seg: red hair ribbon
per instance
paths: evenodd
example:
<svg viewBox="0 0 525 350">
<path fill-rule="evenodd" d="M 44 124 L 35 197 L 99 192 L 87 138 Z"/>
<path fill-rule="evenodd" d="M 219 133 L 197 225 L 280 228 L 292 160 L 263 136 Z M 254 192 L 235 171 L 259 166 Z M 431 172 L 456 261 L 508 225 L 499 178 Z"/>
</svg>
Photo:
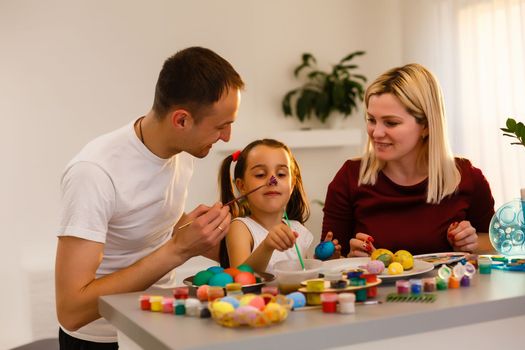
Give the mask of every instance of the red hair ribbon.
<svg viewBox="0 0 525 350">
<path fill-rule="evenodd" d="M 242 151 L 238 150 L 236 151 L 233 153 L 232 153 L 231 157 L 232 155 L 232 159 L 235 163 L 237 161 L 241 152 Z"/>
</svg>

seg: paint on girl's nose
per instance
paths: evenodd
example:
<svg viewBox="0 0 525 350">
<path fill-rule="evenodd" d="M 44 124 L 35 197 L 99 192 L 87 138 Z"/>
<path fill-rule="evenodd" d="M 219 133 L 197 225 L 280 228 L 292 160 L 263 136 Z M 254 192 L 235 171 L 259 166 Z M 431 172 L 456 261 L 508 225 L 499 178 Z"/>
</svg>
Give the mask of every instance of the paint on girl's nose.
<svg viewBox="0 0 525 350">
<path fill-rule="evenodd" d="M 277 185 L 277 179 L 272 175 L 270 179 L 268 184 L 269 186 L 273 185 Z"/>
</svg>

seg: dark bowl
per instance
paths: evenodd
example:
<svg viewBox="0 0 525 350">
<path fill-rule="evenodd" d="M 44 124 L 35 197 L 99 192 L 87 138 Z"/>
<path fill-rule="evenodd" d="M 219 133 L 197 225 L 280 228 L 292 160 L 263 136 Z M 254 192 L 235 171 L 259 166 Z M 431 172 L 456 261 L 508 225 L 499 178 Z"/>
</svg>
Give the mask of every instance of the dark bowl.
<svg viewBox="0 0 525 350">
<path fill-rule="evenodd" d="M 272 274 L 264 272 L 255 272 L 254 275 L 262 281 L 257 283 L 242 286 L 242 290 L 244 294 L 251 293 L 260 294 L 262 288 L 265 284 L 270 282 L 274 280 L 275 276 Z M 184 279 L 183 282 L 186 285 L 190 287 L 190 294 L 195 297 L 196 291 L 199 286 L 193 285 L 193 280 L 194 276 L 191 276 Z"/>
</svg>

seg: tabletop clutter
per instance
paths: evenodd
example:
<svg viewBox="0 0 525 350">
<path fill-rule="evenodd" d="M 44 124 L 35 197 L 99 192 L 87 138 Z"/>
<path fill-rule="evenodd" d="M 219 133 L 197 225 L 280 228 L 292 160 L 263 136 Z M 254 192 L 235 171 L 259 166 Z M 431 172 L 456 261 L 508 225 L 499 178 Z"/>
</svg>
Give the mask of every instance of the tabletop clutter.
<svg viewBox="0 0 525 350">
<path fill-rule="evenodd" d="M 212 318 L 220 325 L 228 327 L 248 326 L 253 327 L 269 326 L 285 321 L 290 311 L 298 310 L 319 309 L 325 313 L 352 314 L 356 312 L 355 304 L 381 304 L 383 300 L 377 300 L 377 287 L 382 281 L 378 276 L 384 271 L 396 273 L 399 267 L 388 269 L 387 265 L 395 263 L 394 258 L 376 258 L 386 253 L 384 251 L 364 266 L 346 271 L 322 269 L 322 261 L 308 262 L 316 259 L 305 259 L 305 270 L 286 262 L 280 265 L 296 269 L 299 276 L 304 276 L 309 266 L 315 273 L 308 278 L 301 280 L 294 290 L 290 289 L 289 281 L 279 279 L 279 272 L 277 276 L 278 285 L 264 285 L 274 280 L 271 274 L 259 274 L 246 265 L 224 269 L 218 265 L 199 272 L 191 278 L 185 280 L 186 286 L 173 288 L 173 296 L 140 295 L 140 309 L 189 317 Z M 389 302 L 434 302 L 437 298 L 436 291 L 442 291 L 470 286 L 472 277 L 479 269 L 479 274 L 490 274 L 492 267 L 492 258 L 470 254 L 452 265 L 443 264 L 438 268 L 437 277 L 399 279 L 395 281 L 396 293 L 389 293 L 384 301 Z M 403 251 L 401 261 L 397 260 L 402 269 L 410 269 L 414 261 Z"/>
</svg>

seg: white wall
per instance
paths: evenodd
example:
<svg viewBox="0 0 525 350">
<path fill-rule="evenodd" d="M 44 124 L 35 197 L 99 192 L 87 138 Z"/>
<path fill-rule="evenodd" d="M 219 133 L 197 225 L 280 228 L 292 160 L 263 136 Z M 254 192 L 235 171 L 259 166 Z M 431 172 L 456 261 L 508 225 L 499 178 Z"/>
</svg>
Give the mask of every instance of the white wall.
<svg viewBox="0 0 525 350">
<path fill-rule="evenodd" d="M 320 0 L 256 1 L 231 0 L 163 1 L 28 1 L 2 0 L 0 4 L 0 92 L 2 169 L 0 177 L 3 250 L 1 264 L 3 312 L 0 318 L 0 348 L 8 348 L 39 338 L 56 335 L 52 279 L 59 207 L 59 178 L 64 165 L 88 141 L 98 135 L 116 128 L 147 112 L 151 104 L 156 77 L 164 59 L 178 50 L 190 46 L 199 45 L 211 48 L 229 60 L 243 76 L 247 86 L 233 135 L 248 134 L 257 137 L 276 129 L 293 129 L 301 126 L 293 119 L 285 119 L 280 110 L 280 101 L 285 92 L 296 86 L 291 71 L 305 50 L 314 54 L 325 68 L 353 50 L 365 50 L 368 54 L 359 60 L 363 73 L 371 79 L 388 68 L 402 63 L 399 1 Z M 301 164 L 306 188 L 310 198 L 324 199 L 327 184 L 345 159 L 360 154 L 360 147 L 296 151 L 296 156 Z M 216 198 L 216 171 L 223 154 L 213 153 L 197 165 L 188 203 L 190 209 L 200 203 L 212 203 Z M 307 226 L 318 235 L 321 221 L 320 207 L 313 206 L 313 216 Z M 354 116 L 346 121 L 347 125 L 362 127 L 362 117 Z M 37 318 L 35 308 L 41 315 Z"/>
</svg>

